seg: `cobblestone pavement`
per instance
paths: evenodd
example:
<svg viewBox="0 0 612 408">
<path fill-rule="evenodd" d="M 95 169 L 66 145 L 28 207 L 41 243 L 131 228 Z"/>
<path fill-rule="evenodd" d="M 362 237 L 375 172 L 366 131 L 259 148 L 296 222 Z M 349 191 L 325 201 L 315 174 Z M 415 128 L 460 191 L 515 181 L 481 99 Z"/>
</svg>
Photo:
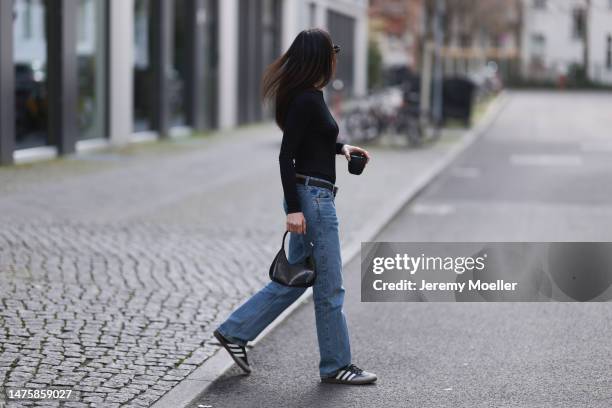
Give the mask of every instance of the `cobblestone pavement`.
<svg viewBox="0 0 612 408">
<path fill-rule="evenodd" d="M 0 169 L 0 383 L 7 387 L 34 387 L 63 386 L 80 392 L 79 399 L 61 404 L 68 407 L 95 406 L 149 406 L 215 352 L 211 332 L 228 312 L 267 281 L 267 266 L 280 241 L 284 220 L 277 162 L 280 134 L 270 125 L 260 125 L 208 138 L 193 138 L 78 156 L 63 160 Z M 343 244 L 359 239 L 359 231 L 367 226 L 368 219 L 384 208 L 387 198 L 400 192 L 408 181 L 439 159 L 460 137 L 457 131 L 433 147 L 415 150 L 393 147 L 373 149 L 374 159 L 361 177 L 348 175 L 343 157 L 338 159 L 340 193 L 337 198 Z M 58 406 L 58 402 L 24 402 L 8 406 Z"/>
</svg>

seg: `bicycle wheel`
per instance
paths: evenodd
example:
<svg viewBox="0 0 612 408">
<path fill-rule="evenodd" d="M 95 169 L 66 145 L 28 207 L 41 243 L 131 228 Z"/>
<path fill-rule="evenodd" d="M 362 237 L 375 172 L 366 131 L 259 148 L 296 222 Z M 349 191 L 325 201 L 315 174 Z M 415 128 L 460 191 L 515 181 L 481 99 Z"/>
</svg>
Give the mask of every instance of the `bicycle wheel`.
<svg viewBox="0 0 612 408">
<path fill-rule="evenodd" d="M 410 121 L 405 124 L 405 132 L 409 146 L 414 147 L 421 147 L 424 141 L 424 136 L 420 125 L 416 122 L 419 120 L 415 118 L 415 119 Z"/>
<path fill-rule="evenodd" d="M 368 142 L 377 138 L 380 134 L 380 125 L 375 117 L 368 112 L 360 111 L 354 111 L 346 115 L 346 127 L 349 139 L 353 142 Z"/>
</svg>

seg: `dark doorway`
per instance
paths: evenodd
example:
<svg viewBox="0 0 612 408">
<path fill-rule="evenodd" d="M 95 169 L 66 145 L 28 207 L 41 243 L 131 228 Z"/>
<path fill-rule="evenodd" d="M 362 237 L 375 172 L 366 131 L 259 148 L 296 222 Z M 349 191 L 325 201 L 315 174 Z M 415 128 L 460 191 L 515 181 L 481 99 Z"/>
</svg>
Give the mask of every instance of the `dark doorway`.
<svg viewBox="0 0 612 408">
<path fill-rule="evenodd" d="M 266 67 L 280 55 L 280 0 L 240 0 L 239 17 L 239 41 L 238 96 L 238 123 L 242 124 L 261 120 L 266 117 L 270 117 L 270 112 L 264 111 L 262 107 L 261 96 L 261 78 Z"/>
<path fill-rule="evenodd" d="M 15 78 L 15 148 L 19 149 L 50 145 L 49 132 L 48 109 L 49 104 L 48 95 L 48 86 L 47 7 L 46 1 L 40 0 L 15 0 L 13 4 L 13 43 Z"/>
</svg>

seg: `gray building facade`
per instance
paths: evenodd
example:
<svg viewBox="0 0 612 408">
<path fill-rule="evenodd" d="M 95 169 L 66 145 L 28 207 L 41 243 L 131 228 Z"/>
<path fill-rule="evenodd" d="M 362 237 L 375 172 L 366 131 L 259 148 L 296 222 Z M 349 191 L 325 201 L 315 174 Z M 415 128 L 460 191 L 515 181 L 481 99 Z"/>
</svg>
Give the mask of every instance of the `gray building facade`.
<svg viewBox="0 0 612 408">
<path fill-rule="evenodd" d="M 230 127 L 269 119 L 272 115 L 260 102 L 260 79 L 265 67 L 277 57 L 301 29 L 315 26 L 328 28 L 343 50 L 338 73 L 351 95 L 365 93 L 367 17 L 367 2 L 360 0 L 90 0 L 1 0 L 0 5 L 0 164 L 23 162 L 107 146 L 181 135 L 197 131 Z"/>
</svg>

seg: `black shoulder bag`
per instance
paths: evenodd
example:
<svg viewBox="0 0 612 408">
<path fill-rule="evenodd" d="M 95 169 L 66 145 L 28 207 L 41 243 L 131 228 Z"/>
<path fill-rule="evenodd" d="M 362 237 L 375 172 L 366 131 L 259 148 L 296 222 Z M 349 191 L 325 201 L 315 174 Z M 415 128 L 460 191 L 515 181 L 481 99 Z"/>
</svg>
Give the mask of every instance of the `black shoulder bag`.
<svg viewBox="0 0 612 408">
<path fill-rule="evenodd" d="M 309 287 L 313 285 L 316 278 L 316 274 L 314 262 L 312 256 L 308 256 L 304 261 L 296 264 L 292 264 L 288 261 L 284 247 L 286 237 L 289 231 L 286 231 L 283 236 L 282 245 L 280 250 L 275 257 L 269 269 L 269 275 L 271 280 L 285 286 L 294 287 Z"/>
</svg>

